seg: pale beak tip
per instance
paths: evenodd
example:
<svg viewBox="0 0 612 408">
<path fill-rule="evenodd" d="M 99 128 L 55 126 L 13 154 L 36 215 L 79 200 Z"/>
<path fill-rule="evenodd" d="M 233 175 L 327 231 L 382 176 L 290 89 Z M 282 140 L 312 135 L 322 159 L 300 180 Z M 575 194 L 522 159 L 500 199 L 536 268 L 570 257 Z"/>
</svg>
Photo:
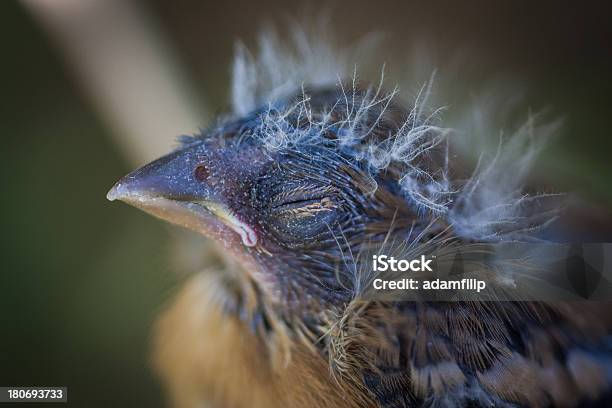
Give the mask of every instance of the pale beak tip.
<svg viewBox="0 0 612 408">
<path fill-rule="evenodd" d="M 117 200 L 121 198 L 123 194 L 122 189 L 122 185 L 120 182 L 116 184 L 108 191 L 106 197 L 109 201 L 113 201 Z"/>
</svg>

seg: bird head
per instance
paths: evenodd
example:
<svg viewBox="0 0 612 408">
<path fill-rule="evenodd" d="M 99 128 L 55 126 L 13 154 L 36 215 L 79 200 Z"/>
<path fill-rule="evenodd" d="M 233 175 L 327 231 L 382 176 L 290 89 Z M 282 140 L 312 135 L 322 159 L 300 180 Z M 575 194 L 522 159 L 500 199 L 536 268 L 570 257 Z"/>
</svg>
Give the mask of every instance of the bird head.
<svg viewBox="0 0 612 408">
<path fill-rule="evenodd" d="M 410 120 L 410 114 L 400 109 L 373 107 L 359 113 L 358 108 L 374 101 L 367 90 L 355 90 L 350 103 L 338 90 L 316 89 L 296 94 L 241 117 L 226 120 L 194 137 L 182 138 L 180 148 L 136 170 L 119 180 L 108 194 L 110 200 L 121 200 L 169 222 L 194 230 L 218 241 L 235 257 L 273 303 L 278 303 L 292 310 L 311 310 L 348 301 L 354 295 L 357 271 L 361 269 L 359 254 L 369 245 L 383 242 L 391 231 L 408 239 L 422 233 L 427 226 L 431 229 L 432 215 L 406 200 L 397 181 L 398 168 L 391 167 L 383 174 L 374 175 L 368 164 L 355 156 L 385 139 L 380 138 Z"/>
<path fill-rule="evenodd" d="M 490 161 L 484 160 L 469 178 L 459 178 L 449 165 L 448 129 L 440 125 L 440 109 L 430 109 L 427 101 L 432 81 L 425 83 L 411 104 L 399 100 L 396 88 L 387 93 L 383 84 L 384 74 L 376 86 L 346 75 L 346 59 L 328 47 L 328 42 L 297 41 L 298 56 L 287 55 L 274 40 L 264 38 L 261 44 L 262 54 L 256 61 L 243 47 L 238 47 L 233 71 L 233 111 L 197 135 L 181 138 L 178 149 L 123 177 L 108 194 L 109 200 L 121 200 L 169 222 L 200 232 L 221 244 L 270 303 L 280 305 L 279 310 L 302 314 L 344 305 L 359 295 L 364 286 L 364 273 L 372 259 L 362 254 L 376 252 L 391 242 L 407 248 L 455 239 L 480 240 L 513 239 L 548 220 L 550 214 L 540 209 L 534 218 L 524 210 L 538 198 L 523 195 L 522 182 L 540 145 L 531 137 L 536 125 L 530 120 Z"/>
</svg>

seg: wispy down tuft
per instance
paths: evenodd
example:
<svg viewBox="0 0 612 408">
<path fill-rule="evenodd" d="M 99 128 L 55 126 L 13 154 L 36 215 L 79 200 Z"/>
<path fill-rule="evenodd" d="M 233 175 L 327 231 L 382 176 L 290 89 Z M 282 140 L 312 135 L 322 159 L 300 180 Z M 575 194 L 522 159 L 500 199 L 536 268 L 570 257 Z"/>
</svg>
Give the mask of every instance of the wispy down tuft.
<svg viewBox="0 0 612 408">
<path fill-rule="evenodd" d="M 554 219 L 556 208 L 547 203 L 548 199 L 559 196 L 555 194 L 536 194 L 530 195 L 525 192 L 523 183 L 532 168 L 549 137 L 557 132 L 560 124 L 558 121 L 550 123 L 540 123 L 537 115 L 530 115 L 525 123 L 507 139 L 501 134 L 496 152 L 488 159 L 482 152 L 474 171 L 459 193 L 451 210 L 449 216 L 457 232 L 465 236 L 472 236 L 487 240 L 510 239 L 520 239 L 530 234 L 534 228 L 540 228 Z M 490 125 L 481 122 L 481 128 L 491 129 Z M 484 120 L 483 115 L 478 115 L 480 121 Z"/>
<path fill-rule="evenodd" d="M 489 240 L 521 239 L 553 218 L 551 213 L 541 209 L 533 211 L 547 195 L 526 195 L 523 186 L 524 180 L 548 136 L 558 129 L 558 124 L 539 124 L 537 115 L 532 115 L 510 138 L 501 137 L 496 153 L 490 154 L 483 148 L 472 176 L 466 180 L 451 177 L 450 148 L 461 138 L 473 138 L 474 128 L 494 138 L 501 131 L 488 119 L 498 117 L 487 112 L 464 119 L 470 125 L 458 130 L 445 127 L 441 117 L 445 108 L 431 108 L 429 99 L 434 85 L 434 73 L 412 99 L 408 114 L 399 121 L 390 122 L 386 119 L 398 107 L 407 105 L 400 101 L 400 87 L 386 87 L 384 64 L 377 81 L 368 82 L 358 77 L 357 50 L 363 51 L 364 45 L 343 49 L 335 46 L 322 28 L 314 36 L 300 30 L 295 31 L 288 43 L 283 43 L 273 31 L 268 31 L 260 37 L 258 54 L 254 56 L 241 44 L 237 44 L 233 70 L 232 101 L 234 115 L 240 117 L 257 113 L 250 135 L 258 138 L 271 153 L 310 145 L 331 149 L 356 163 L 373 177 L 392 170 L 396 176 L 399 190 L 418 211 L 446 218 L 458 234 L 474 239 Z M 337 101 L 325 111 L 313 109 L 308 89 L 336 88 Z"/>
<path fill-rule="evenodd" d="M 351 47 L 342 48 L 336 45 L 324 21 L 319 21 L 312 29 L 312 35 L 301 28 L 294 29 L 290 35 L 290 41 L 287 45 L 281 41 L 277 32 L 271 29 L 264 31 L 259 37 L 257 54 L 253 55 L 242 43 L 236 43 L 232 76 L 232 107 L 235 114 L 244 115 L 266 103 L 275 100 L 299 89 L 304 84 L 311 86 L 326 86 L 335 84 L 339 74 L 344 74 L 350 71 L 357 62 L 357 57 L 376 42 L 375 36 L 367 36 Z"/>
</svg>

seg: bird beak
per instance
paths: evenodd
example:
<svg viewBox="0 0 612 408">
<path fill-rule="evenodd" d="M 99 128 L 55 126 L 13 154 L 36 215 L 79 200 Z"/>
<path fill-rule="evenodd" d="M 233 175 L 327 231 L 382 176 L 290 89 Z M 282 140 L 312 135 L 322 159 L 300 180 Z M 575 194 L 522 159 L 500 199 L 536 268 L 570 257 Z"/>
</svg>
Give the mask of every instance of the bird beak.
<svg viewBox="0 0 612 408">
<path fill-rule="evenodd" d="M 222 196 L 216 193 L 211 185 L 195 180 L 193 176 L 192 162 L 184 157 L 180 152 L 175 152 L 161 158 L 130 173 L 118 181 L 107 194 L 107 199 L 111 201 L 119 200 L 138 208 L 154 216 L 177 225 L 193 230 L 202 234 L 231 244 L 236 237 L 232 231 L 238 235 L 245 246 L 251 247 L 257 245 L 257 235 L 249 225 L 244 222 L 225 204 Z"/>
</svg>

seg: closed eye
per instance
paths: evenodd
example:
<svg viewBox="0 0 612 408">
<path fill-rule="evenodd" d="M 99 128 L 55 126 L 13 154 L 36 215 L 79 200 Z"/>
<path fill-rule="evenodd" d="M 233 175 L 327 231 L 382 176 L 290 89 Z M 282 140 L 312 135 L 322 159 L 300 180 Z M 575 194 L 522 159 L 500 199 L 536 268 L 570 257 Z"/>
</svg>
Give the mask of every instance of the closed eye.
<svg viewBox="0 0 612 408">
<path fill-rule="evenodd" d="M 329 196 L 320 198 L 286 202 L 272 207 L 270 211 L 269 224 L 272 229 L 282 241 L 292 243 L 294 242 L 307 243 L 303 240 L 311 240 L 319 237 L 328 232 L 328 226 L 335 223 L 337 216 L 337 206 Z"/>
<path fill-rule="evenodd" d="M 307 203 L 311 201 L 320 201 L 327 199 L 337 191 L 331 186 L 312 186 L 307 184 L 307 185 L 296 186 L 287 191 L 283 191 L 277 194 L 272 201 L 271 208 L 275 209 L 286 205 Z"/>
<path fill-rule="evenodd" d="M 305 200 L 298 200 L 276 205 L 272 207 L 273 211 L 281 213 L 284 212 L 298 216 L 311 216 L 318 212 L 327 211 L 331 211 L 336 207 L 329 197 L 320 198 Z"/>
</svg>

